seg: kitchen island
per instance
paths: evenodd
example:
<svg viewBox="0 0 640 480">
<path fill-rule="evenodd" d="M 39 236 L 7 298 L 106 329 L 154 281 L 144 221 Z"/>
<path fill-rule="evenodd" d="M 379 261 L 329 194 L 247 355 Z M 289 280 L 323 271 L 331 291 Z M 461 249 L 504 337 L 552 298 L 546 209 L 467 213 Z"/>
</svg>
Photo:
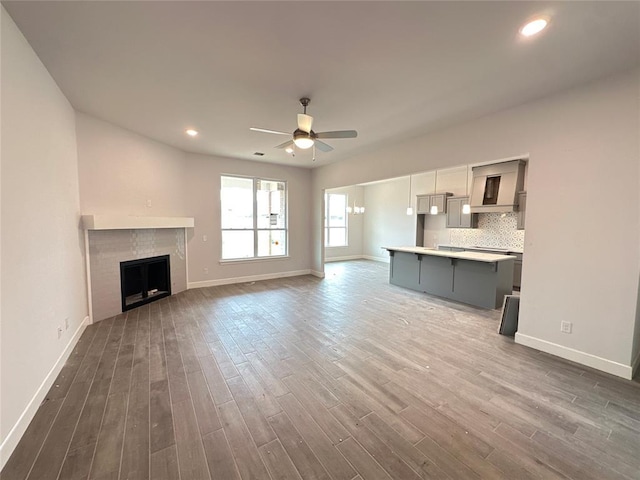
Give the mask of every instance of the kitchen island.
<svg viewBox="0 0 640 480">
<path fill-rule="evenodd" d="M 513 273 L 515 256 L 501 255 L 467 251 L 461 252 L 445 251 L 422 247 L 383 247 L 390 253 L 390 269 L 389 282 L 392 284 L 484 308 L 494 309 L 502 306 L 504 295 L 512 294 Z"/>
</svg>

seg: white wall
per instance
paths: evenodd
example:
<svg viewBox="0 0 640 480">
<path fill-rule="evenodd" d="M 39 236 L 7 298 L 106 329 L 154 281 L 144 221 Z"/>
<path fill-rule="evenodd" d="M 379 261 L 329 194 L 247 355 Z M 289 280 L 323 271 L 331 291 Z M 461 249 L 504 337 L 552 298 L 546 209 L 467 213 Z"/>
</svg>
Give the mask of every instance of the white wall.
<svg viewBox="0 0 640 480">
<path fill-rule="evenodd" d="M 526 259 L 524 264 L 518 341 L 623 376 L 629 376 L 631 372 L 640 265 L 640 187 L 640 135 L 639 81 L 640 70 L 631 71 L 514 108 L 318 169 L 314 171 L 314 207 L 322 190 L 338 184 L 374 181 L 426 170 L 510 158 L 528 153 Z M 322 248 L 316 240 L 314 247 L 314 269 L 322 269 Z M 320 238 L 320 210 L 316 208 L 313 223 L 315 240 Z M 560 320 L 573 321 L 573 334 L 560 333 Z M 604 222 L 607 228 L 594 228 Z M 611 201 L 597 201 L 606 197 Z"/>
<path fill-rule="evenodd" d="M 154 216 L 187 216 L 186 203 L 186 154 L 179 150 L 155 141 L 82 113 L 77 113 L 76 118 L 77 129 L 81 207 L 83 214 L 112 214 Z"/>
<path fill-rule="evenodd" d="M 228 283 L 245 277 L 276 276 L 309 271 L 311 262 L 310 211 L 310 198 L 311 172 L 307 169 L 202 155 L 189 154 L 79 112 L 77 116 L 77 125 L 81 204 L 83 214 L 112 214 L 158 216 L 184 216 L 195 217 L 195 228 L 187 230 L 188 270 L 188 282 L 192 287 Z M 289 219 L 289 257 L 284 259 L 272 259 L 221 264 L 220 205 L 220 174 L 258 176 L 288 181 Z M 207 242 L 203 241 L 203 235 L 207 235 Z"/>
<path fill-rule="evenodd" d="M 416 215 L 407 216 L 406 212 L 409 196 L 409 176 L 365 186 L 364 193 L 366 208 L 364 223 L 364 237 L 363 248 L 365 257 L 386 261 L 389 259 L 388 252 L 381 247 L 390 246 L 406 246 L 415 245 Z"/>
<path fill-rule="evenodd" d="M 448 192 L 458 196 L 467 194 L 471 180 L 471 166 L 463 165 L 454 167 L 425 172 L 416 173 L 406 177 L 400 177 L 365 185 L 366 201 L 374 207 L 367 209 L 363 249 L 367 257 L 388 261 L 389 257 L 380 247 L 385 246 L 416 245 L 416 195 Z M 424 246 L 436 246 L 440 244 L 452 244 L 451 231 L 446 228 L 446 214 L 426 215 L 424 226 Z M 406 208 L 410 202 L 415 214 L 411 217 L 406 217 Z M 411 182 L 411 190 L 409 193 L 409 178 Z"/>
<path fill-rule="evenodd" d="M 325 247 L 325 261 L 348 259 L 356 257 L 362 257 L 363 253 L 363 228 L 365 215 L 368 213 L 364 197 L 364 187 L 353 185 L 353 186 L 331 189 L 325 193 L 346 194 L 350 206 L 354 207 L 354 200 L 357 207 L 365 206 L 365 214 L 348 214 L 347 221 L 347 225 L 348 245 L 343 247 Z"/>
<path fill-rule="evenodd" d="M 0 410 L 0 468 L 6 461 L 39 405 L 77 337 L 87 314 L 87 302 L 84 273 L 83 237 L 79 225 L 78 171 L 74 111 L 5 10 L 1 7 L 1 78 L 1 170 L 1 230 L 2 234 L 1 267 L 1 347 L 0 388 L 2 395 Z M 64 330 L 60 339 L 56 333 L 59 325 Z M 64 331 L 65 318 L 69 320 L 69 328 Z"/>
<path fill-rule="evenodd" d="M 245 277 L 266 276 L 275 276 L 309 271 L 311 263 L 310 208 L 311 173 L 309 169 L 201 155 L 189 154 L 187 158 L 187 209 L 191 216 L 195 216 L 195 229 L 188 229 L 188 280 L 191 286 L 201 286 L 238 281 Z M 288 190 L 289 258 L 220 263 L 221 247 L 220 216 L 220 176 L 223 174 L 254 176 L 286 181 Z M 203 235 L 207 235 L 207 242 L 203 241 Z M 203 270 L 208 267 L 208 274 Z"/>
</svg>

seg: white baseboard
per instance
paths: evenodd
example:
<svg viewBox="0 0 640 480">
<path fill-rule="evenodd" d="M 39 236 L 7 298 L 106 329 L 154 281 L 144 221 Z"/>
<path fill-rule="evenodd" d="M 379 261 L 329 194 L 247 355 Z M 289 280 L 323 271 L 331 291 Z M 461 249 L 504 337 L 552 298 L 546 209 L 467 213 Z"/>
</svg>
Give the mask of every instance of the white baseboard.
<svg viewBox="0 0 640 480">
<path fill-rule="evenodd" d="M 365 258 L 361 255 L 352 255 L 350 256 L 330 257 L 325 257 L 325 263 L 342 261 L 359 260 Z"/>
<path fill-rule="evenodd" d="M 362 258 L 364 259 L 381 262 L 384 263 L 390 263 L 390 257 L 379 257 L 367 255 L 363 255 Z"/>
<path fill-rule="evenodd" d="M 311 270 L 310 274 L 319 278 L 325 278 L 325 272 L 321 271 L 323 272 L 319 271 Z"/>
<path fill-rule="evenodd" d="M 587 366 L 616 376 L 631 380 L 633 375 L 633 370 L 632 366 L 623 364 L 567 347 L 526 335 L 516 332 L 515 337 L 515 342 L 519 344 L 533 348 Z"/>
<path fill-rule="evenodd" d="M 86 316 L 73 335 L 65 348 L 39 387 L 16 423 L 9 432 L 0 446 L 0 471 L 4 467 L 36 413 L 37 411 L 74 348 L 85 329 L 90 323 L 89 316 Z"/>
<path fill-rule="evenodd" d="M 191 282 L 188 283 L 187 289 L 201 288 L 208 287 L 241 283 L 246 283 L 254 281 L 258 281 L 304 275 L 313 274 L 315 275 L 312 270 L 299 270 L 297 271 L 281 272 L 269 274 L 254 275 L 241 277 L 236 277 L 203 281 Z"/>
</svg>

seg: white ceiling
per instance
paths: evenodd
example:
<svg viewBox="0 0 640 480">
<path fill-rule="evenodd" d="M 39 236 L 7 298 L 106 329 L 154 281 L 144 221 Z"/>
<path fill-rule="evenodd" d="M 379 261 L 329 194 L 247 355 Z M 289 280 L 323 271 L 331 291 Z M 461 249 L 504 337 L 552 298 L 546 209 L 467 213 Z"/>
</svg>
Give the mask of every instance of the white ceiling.
<svg viewBox="0 0 640 480">
<path fill-rule="evenodd" d="M 327 164 L 448 125 L 509 107 L 640 64 L 640 2 L 396 2 L 310 2 L 184 2 L 7 1 L 2 3 L 75 108 L 185 151 L 309 167 Z M 357 129 L 358 139 L 326 140 L 336 149 L 329 153 L 318 152 L 314 163 L 308 150 L 293 158 L 274 147 L 288 137 L 248 131 L 252 126 L 293 132 L 301 96 L 309 96 L 315 131 Z M 551 26 L 536 38 L 522 39 L 517 32 L 524 21 L 539 13 L 551 16 Z M 202 132 L 194 139 L 186 137 L 183 131 L 191 126 Z M 252 155 L 256 151 L 265 152 L 264 158 Z"/>
</svg>

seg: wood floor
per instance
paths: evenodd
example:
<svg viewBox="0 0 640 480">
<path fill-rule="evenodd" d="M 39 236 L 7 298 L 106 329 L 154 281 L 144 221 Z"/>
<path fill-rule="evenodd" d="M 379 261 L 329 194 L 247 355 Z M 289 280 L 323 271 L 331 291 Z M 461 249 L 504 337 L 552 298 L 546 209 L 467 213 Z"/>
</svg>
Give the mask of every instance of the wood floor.
<svg viewBox="0 0 640 480">
<path fill-rule="evenodd" d="M 108 479 L 198 480 L 215 479 L 409 479 L 421 478 L 590 479 L 640 479 L 640 384 L 619 379 L 514 344 L 512 339 L 496 334 L 499 312 L 473 309 L 389 285 L 386 264 L 360 261 L 328 264 L 324 281 L 308 276 L 188 291 L 88 327 L 1 475 L 1 480 Z"/>
</svg>

